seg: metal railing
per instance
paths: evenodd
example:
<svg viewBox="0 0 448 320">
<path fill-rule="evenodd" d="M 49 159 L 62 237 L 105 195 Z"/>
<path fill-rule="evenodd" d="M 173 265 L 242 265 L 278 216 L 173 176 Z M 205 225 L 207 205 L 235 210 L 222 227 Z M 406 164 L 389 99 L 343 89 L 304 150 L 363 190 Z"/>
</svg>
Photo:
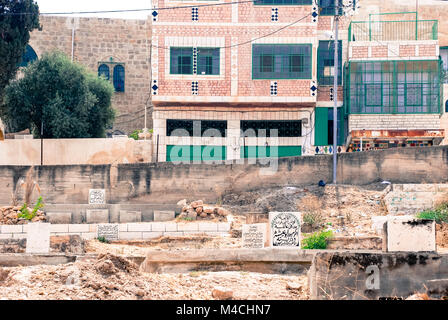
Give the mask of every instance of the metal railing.
<svg viewBox="0 0 448 320">
<path fill-rule="evenodd" d="M 350 23 L 349 30 L 349 41 L 395 41 L 418 40 L 438 40 L 438 20 L 404 20 L 402 21 L 355 21 Z"/>
</svg>

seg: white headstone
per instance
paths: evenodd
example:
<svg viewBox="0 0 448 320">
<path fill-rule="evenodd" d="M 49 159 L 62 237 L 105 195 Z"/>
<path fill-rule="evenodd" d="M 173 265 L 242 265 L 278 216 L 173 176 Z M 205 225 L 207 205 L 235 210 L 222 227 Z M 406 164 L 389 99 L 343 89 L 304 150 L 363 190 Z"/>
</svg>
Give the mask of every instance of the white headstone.
<svg viewBox="0 0 448 320">
<path fill-rule="evenodd" d="M 271 246 L 281 248 L 293 247 L 300 248 L 301 243 L 300 239 L 301 235 L 301 214 L 297 212 L 269 212 L 270 237 L 271 241 Z"/>
<path fill-rule="evenodd" d="M 89 192 L 89 204 L 106 204 L 106 193 L 105 189 L 90 189 Z"/>
<path fill-rule="evenodd" d="M 253 249 L 264 248 L 266 240 L 267 228 L 265 223 L 260 223 L 258 224 L 244 224 L 242 227 L 242 239 L 244 248 L 251 248 Z"/>
<path fill-rule="evenodd" d="M 30 223 L 28 225 L 26 249 L 26 253 L 31 254 L 48 254 L 50 251 L 50 225 L 52 224 L 46 223 Z"/>
<path fill-rule="evenodd" d="M 387 252 L 398 252 L 402 251 L 413 252 L 427 252 L 436 251 L 436 235 L 435 220 L 428 220 L 416 219 L 415 217 L 403 216 L 398 216 L 387 219 Z"/>
<path fill-rule="evenodd" d="M 101 237 L 109 241 L 118 240 L 119 240 L 119 225 L 117 224 L 99 224 L 97 228 L 97 237 L 99 238 Z"/>
</svg>

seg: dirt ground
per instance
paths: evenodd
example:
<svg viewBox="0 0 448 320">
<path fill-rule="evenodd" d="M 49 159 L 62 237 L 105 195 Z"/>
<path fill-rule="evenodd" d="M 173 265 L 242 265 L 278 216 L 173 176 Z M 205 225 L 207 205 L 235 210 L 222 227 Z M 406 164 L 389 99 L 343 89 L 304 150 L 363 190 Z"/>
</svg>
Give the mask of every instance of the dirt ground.
<svg viewBox="0 0 448 320">
<path fill-rule="evenodd" d="M 316 199 L 322 215 L 323 223 L 338 236 L 353 236 L 374 235 L 374 231 L 371 228 L 371 217 L 386 215 L 387 211 L 382 200 L 385 195 L 383 191 L 387 185 L 378 183 L 366 186 L 337 185 L 339 186 L 328 185 L 324 187 L 317 186 L 272 188 L 237 194 L 230 194 L 223 197 L 223 205 L 236 215 L 244 213 L 266 213 L 274 211 L 304 211 L 303 199 L 311 195 Z"/>
<path fill-rule="evenodd" d="M 187 300 L 213 300 L 212 292 L 215 287 L 223 287 L 233 291 L 233 299 L 240 300 L 250 299 L 295 300 L 304 300 L 308 299 L 306 275 L 278 275 L 241 272 L 192 272 L 188 274 L 155 274 L 141 273 L 135 264 L 116 255 L 105 254 L 92 261 L 79 261 L 70 264 L 54 266 L 41 266 L 6 268 L 0 268 L 0 297 L 4 300 L 116 300 L 124 299 L 129 300 L 143 299 L 148 300 L 170 300 L 174 299 Z"/>
</svg>

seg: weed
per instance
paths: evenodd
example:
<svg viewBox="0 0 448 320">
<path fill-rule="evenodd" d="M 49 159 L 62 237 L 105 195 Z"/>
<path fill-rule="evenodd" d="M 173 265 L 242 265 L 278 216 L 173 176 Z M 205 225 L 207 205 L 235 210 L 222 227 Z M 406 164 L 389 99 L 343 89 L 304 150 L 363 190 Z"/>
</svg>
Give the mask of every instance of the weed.
<svg viewBox="0 0 448 320">
<path fill-rule="evenodd" d="M 32 220 L 36 215 L 38 210 L 39 210 L 44 207 L 44 205 L 42 197 L 40 196 L 31 213 L 29 212 L 28 207 L 26 202 L 22 207 L 21 207 L 19 215 L 18 213 L 18 218 L 29 220 Z"/>
<path fill-rule="evenodd" d="M 439 224 L 444 223 L 442 222 L 448 223 L 448 209 L 446 204 L 444 204 L 432 210 L 428 210 L 421 212 L 417 214 L 417 218 L 422 219 L 435 220 L 437 224 Z"/>
<path fill-rule="evenodd" d="M 326 249 L 328 244 L 328 240 L 333 237 L 333 234 L 331 230 L 327 231 L 323 231 L 314 233 L 309 236 L 301 241 L 303 242 L 302 249 Z"/>
<path fill-rule="evenodd" d="M 313 229 L 321 226 L 323 222 L 322 206 L 319 200 L 316 196 L 312 195 L 308 195 L 303 197 L 299 206 L 298 207 L 304 212 L 303 216 L 303 220 L 304 224 L 309 225 Z"/>
<path fill-rule="evenodd" d="M 110 243 L 110 241 L 105 238 L 106 237 L 101 236 L 97 238 L 98 241 L 102 243 Z"/>
</svg>

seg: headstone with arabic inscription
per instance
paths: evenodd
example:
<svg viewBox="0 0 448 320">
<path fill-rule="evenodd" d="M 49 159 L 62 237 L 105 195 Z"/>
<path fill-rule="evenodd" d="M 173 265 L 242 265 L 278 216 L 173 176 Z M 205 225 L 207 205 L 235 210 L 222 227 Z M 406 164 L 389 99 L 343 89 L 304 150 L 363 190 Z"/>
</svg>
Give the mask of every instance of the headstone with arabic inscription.
<svg viewBox="0 0 448 320">
<path fill-rule="evenodd" d="M 255 249 L 264 248 L 266 240 L 267 228 L 265 223 L 260 223 L 258 224 L 244 224 L 242 227 L 242 239 L 244 248 L 248 248 Z"/>
<path fill-rule="evenodd" d="M 301 244 L 300 238 L 301 236 L 301 214 L 297 212 L 270 212 L 269 215 L 270 235 L 271 241 L 271 246 L 281 248 L 283 247 L 288 248 L 286 247 L 292 248 L 290 247 L 300 248 Z"/>
<path fill-rule="evenodd" d="M 99 224 L 97 227 L 97 237 L 99 238 L 103 238 L 109 241 L 118 240 L 119 240 L 119 225 L 117 224 Z"/>
<path fill-rule="evenodd" d="M 95 204 L 93 205 L 100 204 L 106 204 L 106 193 L 105 189 L 90 189 L 89 192 L 89 204 Z"/>
</svg>

